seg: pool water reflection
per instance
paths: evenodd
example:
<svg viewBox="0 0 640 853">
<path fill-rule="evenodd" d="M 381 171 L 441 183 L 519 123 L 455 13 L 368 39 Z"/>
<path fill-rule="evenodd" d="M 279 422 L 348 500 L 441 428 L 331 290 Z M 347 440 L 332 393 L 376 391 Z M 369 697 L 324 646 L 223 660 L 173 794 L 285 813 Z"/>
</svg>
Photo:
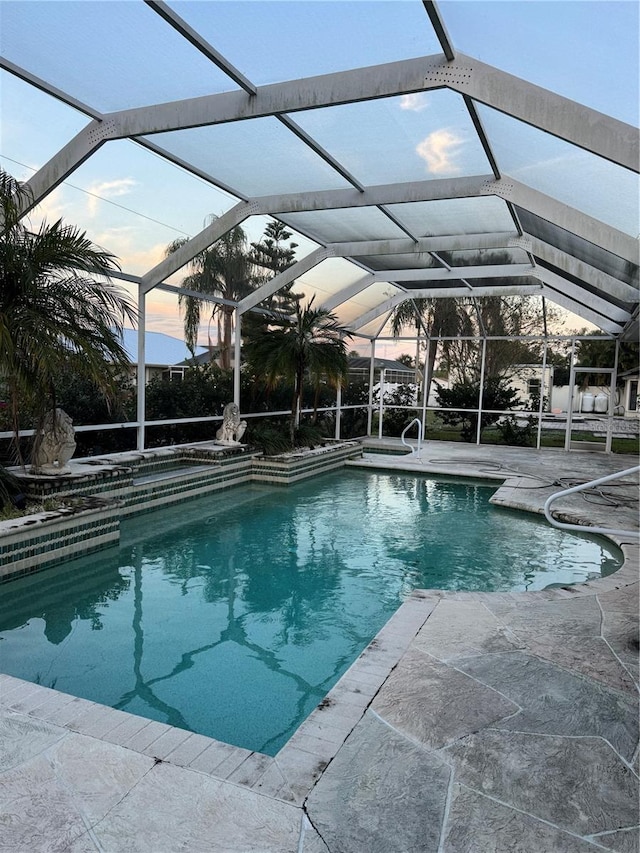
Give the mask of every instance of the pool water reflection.
<svg viewBox="0 0 640 853">
<path fill-rule="evenodd" d="M 269 755 L 277 752 L 413 589 L 522 590 L 575 582 L 615 571 L 622 561 L 618 552 L 603 540 L 564 533 L 534 517 L 490 506 L 491 487 L 398 474 L 349 470 L 289 487 L 250 486 L 224 492 L 125 522 L 120 546 L 5 585 L 0 604 L 0 659 L 3 672 Z"/>
</svg>

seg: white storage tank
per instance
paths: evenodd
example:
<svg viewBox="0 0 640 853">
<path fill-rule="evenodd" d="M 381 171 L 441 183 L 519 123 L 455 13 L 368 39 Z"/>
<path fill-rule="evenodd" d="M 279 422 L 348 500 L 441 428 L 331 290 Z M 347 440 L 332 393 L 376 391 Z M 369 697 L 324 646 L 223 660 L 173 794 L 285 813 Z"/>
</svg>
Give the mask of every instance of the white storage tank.
<svg viewBox="0 0 640 853">
<path fill-rule="evenodd" d="M 607 413 L 608 409 L 608 395 L 601 393 L 596 395 L 594 403 L 595 413 Z"/>
<path fill-rule="evenodd" d="M 582 395 L 581 410 L 583 412 L 594 412 L 594 396 L 591 392 L 587 392 Z"/>
</svg>

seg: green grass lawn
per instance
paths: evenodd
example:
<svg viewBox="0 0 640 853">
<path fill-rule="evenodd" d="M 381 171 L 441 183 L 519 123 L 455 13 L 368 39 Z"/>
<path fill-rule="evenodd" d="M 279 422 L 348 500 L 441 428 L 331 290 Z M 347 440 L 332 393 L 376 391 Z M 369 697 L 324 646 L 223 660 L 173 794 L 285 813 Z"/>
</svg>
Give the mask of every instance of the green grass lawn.
<svg viewBox="0 0 640 853">
<path fill-rule="evenodd" d="M 462 442 L 460 427 L 443 424 L 435 412 L 429 411 L 427 415 L 426 440 L 449 441 Z M 623 454 L 640 455 L 640 436 L 631 436 L 627 438 L 612 438 L 612 452 Z M 556 430 L 543 430 L 541 436 L 541 447 L 554 448 L 564 448 L 565 440 L 565 432 L 563 428 Z M 482 430 L 481 444 L 501 445 L 505 444 L 497 427 L 493 425 Z M 572 441 L 598 442 L 604 445 L 605 439 L 604 435 L 588 432 L 573 432 Z M 534 426 L 534 437 L 532 442 L 529 446 L 536 447 L 536 430 Z"/>
</svg>

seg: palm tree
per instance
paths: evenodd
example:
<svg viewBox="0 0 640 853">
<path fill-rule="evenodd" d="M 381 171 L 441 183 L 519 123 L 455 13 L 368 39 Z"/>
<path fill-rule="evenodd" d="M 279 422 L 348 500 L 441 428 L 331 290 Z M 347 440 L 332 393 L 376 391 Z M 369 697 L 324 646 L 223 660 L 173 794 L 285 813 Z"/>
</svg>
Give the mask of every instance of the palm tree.
<svg viewBox="0 0 640 853">
<path fill-rule="evenodd" d="M 396 307 L 392 317 L 392 329 L 394 336 L 398 336 L 404 327 L 413 324 L 416 330 L 416 336 L 419 337 L 422 329 L 426 329 L 432 341 L 429 351 L 429 360 L 425 366 L 424 387 L 424 394 L 428 395 L 436 361 L 439 337 L 459 335 L 468 333 L 469 317 L 461 300 L 449 297 L 443 298 L 420 298 L 407 300 Z M 419 367 L 419 358 L 417 353 L 416 358 L 416 372 Z M 444 342 L 444 349 L 447 350 L 447 342 Z"/>
<path fill-rule="evenodd" d="M 271 387 L 283 378 L 293 382 L 292 411 L 290 425 L 290 437 L 293 445 L 296 430 L 299 426 L 303 386 L 306 375 L 317 376 L 321 373 L 325 375 L 328 381 L 340 381 L 348 372 L 345 338 L 350 336 L 339 324 L 336 316 L 325 309 L 313 307 L 313 298 L 304 307 L 299 298 L 295 301 L 293 317 L 274 319 L 268 332 L 252 339 L 246 346 L 246 358 Z"/>
<path fill-rule="evenodd" d="M 42 224 L 37 232 L 31 232 L 21 220 L 20 211 L 30 195 L 28 188 L 0 169 L 0 343 L 0 376 L 5 387 L 16 444 L 18 450 L 19 411 L 22 406 L 31 406 L 37 420 L 41 420 L 48 409 L 55 406 L 55 380 L 64 369 L 93 380 L 107 396 L 113 391 L 117 377 L 131 366 L 122 343 L 122 330 L 126 318 L 133 324 L 136 318 L 135 307 L 126 291 L 111 283 L 109 274 L 118 268 L 115 257 L 93 245 L 82 231 L 59 220 L 52 225 Z"/>
<path fill-rule="evenodd" d="M 253 264 L 248 250 L 246 233 L 238 226 L 228 232 L 213 245 L 199 254 L 191 261 L 189 274 L 183 281 L 184 288 L 201 293 L 201 297 L 180 294 L 179 305 L 184 308 L 184 326 L 185 342 L 194 355 L 201 321 L 201 308 L 203 301 L 212 305 L 209 322 L 217 320 L 218 343 L 220 350 L 220 367 L 230 370 L 231 362 L 234 305 L 215 302 L 207 298 L 207 294 L 221 297 L 229 302 L 236 303 L 254 289 L 254 275 Z M 187 242 L 187 238 L 181 238 L 168 245 L 167 255 L 171 254 Z"/>
</svg>

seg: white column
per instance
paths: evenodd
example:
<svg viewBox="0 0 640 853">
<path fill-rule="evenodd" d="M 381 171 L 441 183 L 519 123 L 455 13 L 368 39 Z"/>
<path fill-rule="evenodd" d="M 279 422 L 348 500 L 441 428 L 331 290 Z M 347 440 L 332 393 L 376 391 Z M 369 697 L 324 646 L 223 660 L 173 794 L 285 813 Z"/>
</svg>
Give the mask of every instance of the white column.
<svg viewBox="0 0 640 853">
<path fill-rule="evenodd" d="M 137 351 L 137 449 L 141 451 L 145 449 L 145 421 L 146 417 L 145 382 L 146 375 L 145 352 L 145 308 L 146 296 L 140 284 L 138 290 L 138 328 Z"/>
<path fill-rule="evenodd" d="M 485 336 L 483 340 L 480 381 L 478 407 L 478 416 L 477 429 L 476 444 L 481 445 L 481 436 L 483 397 L 484 378 L 485 374 L 486 350 L 487 341 Z"/>
<path fill-rule="evenodd" d="M 569 396 L 567 407 L 567 416 L 565 432 L 565 451 L 569 451 L 571 442 L 573 403 L 573 399 L 575 388 L 575 373 L 574 368 L 576 339 L 572 338 L 571 344 L 570 361 L 570 373 Z"/>
<path fill-rule="evenodd" d="M 341 408 L 342 386 L 340 380 L 337 385 L 336 402 L 336 411 L 335 434 L 335 439 L 339 440 L 341 436 L 340 434 L 341 426 Z"/>
<path fill-rule="evenodd" d="M 383 433 L 384 400 L 385 374 L 385 370 L 381 368 L 380 375 L 380 381 L 379 404 L 379 419 L 378 438 L 382 439 Z"/>
<path fill-rule="evenodd" d="M 548 342 L 545 337 L 543 348 L 542 373 L 540 388 L 540 396 L 538 414 L 538 423 L 536 448 L 540 450 L 541 443 L 542 421 L 542 415 L 544 408 L 544 403 L 545 383 L 547 358 Z M 548 398 L 551 399 L 551 393 Z"/>
<path fill-rule="evenodd" d="M 429 386 L 427 373 L 430 357 L 431 339 L 427 337 L 427 342 L 425 356 L 422 385 L 422 434 L 423 440 L 426 440 L 426 422 Z"/>
<path fill-rule="evenodd" d="M 234 352 L 233 381 L 233 392 L 234 402 L 240 409 L 240 379 L 241 357 L 241 317 L 240 308 L 234 309 L 235 317 L 235 329 Z"/>
<path fill-rule="evenodd" d="M 369 399 L 368 408 L 367 431 L 367 435 L 371 437 L 372 427 L 373 388 L 374 378 L 374 370 L 375 348 L 375 339 L 371 339 L 370 363 L 369 380 Z"/>
</svg>

